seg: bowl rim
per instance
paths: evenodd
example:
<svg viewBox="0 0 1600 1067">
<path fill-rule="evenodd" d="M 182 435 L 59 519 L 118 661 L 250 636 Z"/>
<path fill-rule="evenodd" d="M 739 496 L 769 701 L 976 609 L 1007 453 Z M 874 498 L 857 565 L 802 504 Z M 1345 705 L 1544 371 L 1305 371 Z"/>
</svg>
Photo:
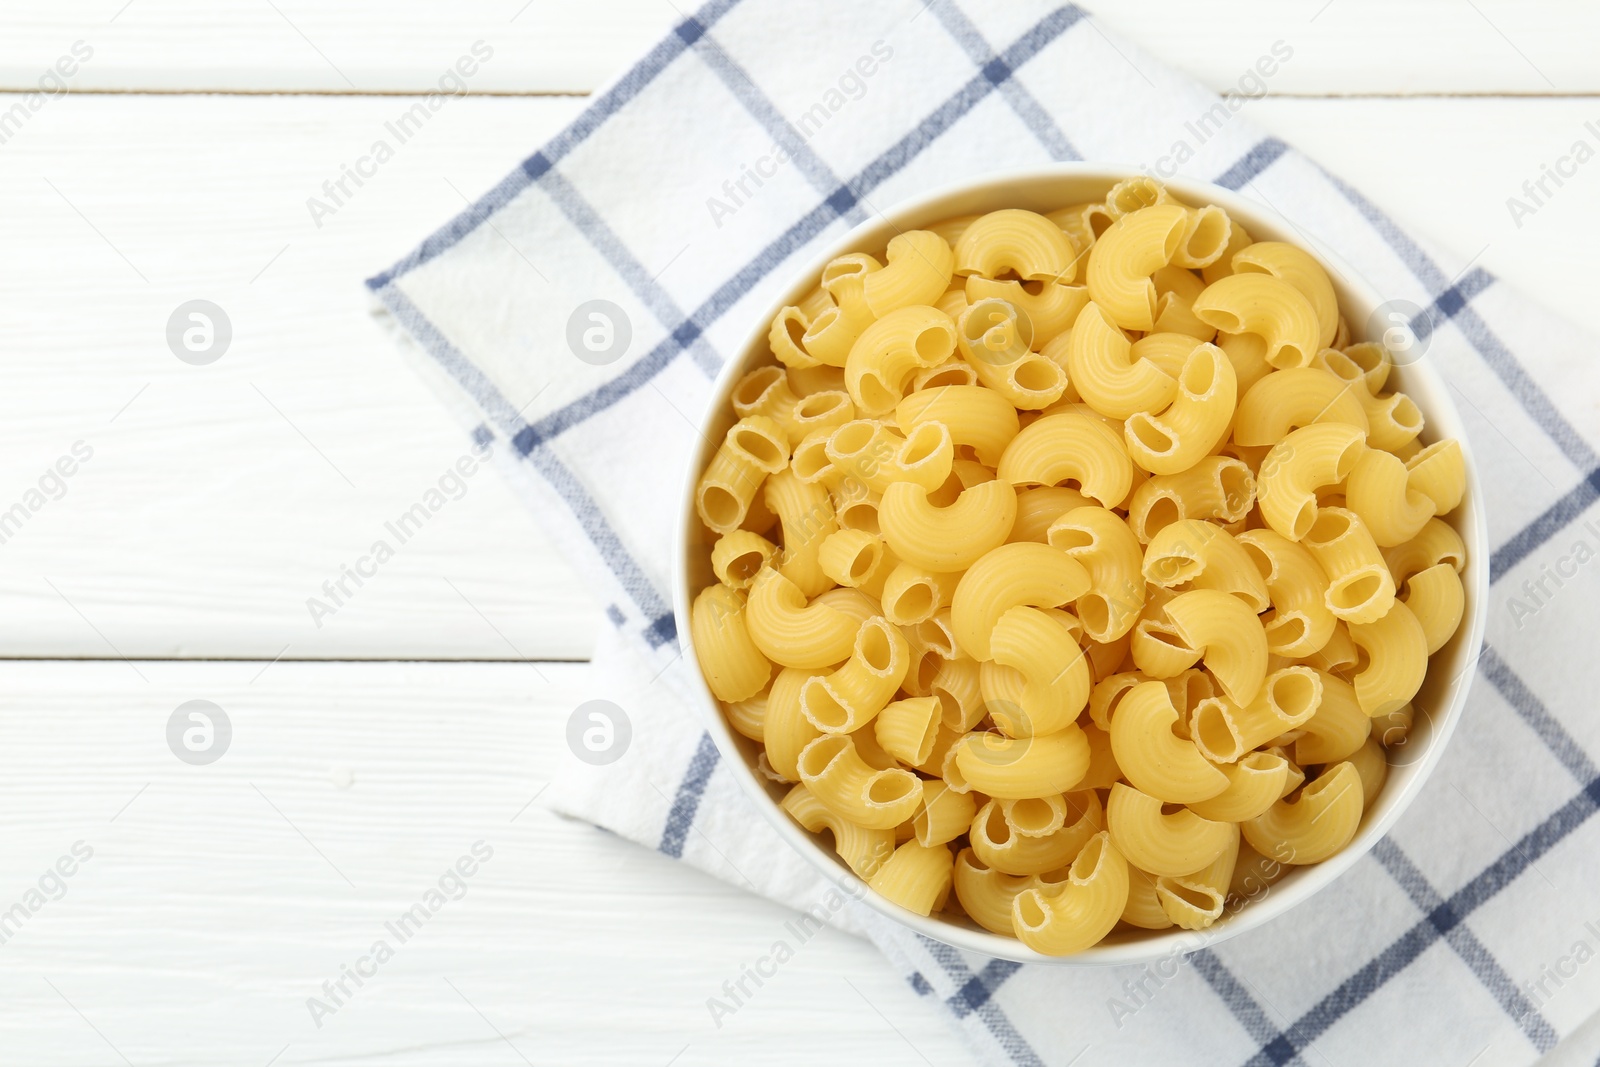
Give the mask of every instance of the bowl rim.
<svg viewBox="0 0 1600 1067">
<path fill-rule="evenodd" d="M 1429 666 L 1455 674 L 1446 682 L 1445 707 L 1429 716 L 1428 746 L 1403 784 L 1386 781 L 1382 799 L 1343 850 L 1323 862 L 1298 868 L 1260 897 L 1203 931 L 1185 931 L 1176 927 L 1109 944 L 1103 942 L 1072 956 L 1049 956 L 1031 949 L 1014 938 L 908 911 L 882 897 L 781 809 L 744 755 L 694 656 L 690 624 L 690 555 L 700 523 L 694 505 L 694 490 L 714 444 L 704 429 L 725 418 L 733 384 L 762 361 L 769 325 L 779 311 L 810 291 L 825 264 L 840 254 L 883 245 L 883 231 L 923 225 L 961 212 L 939 206 L 963 198 L 988 199 L 990 211 L 1014 205 L 1022 190 L 1065 181 L 1112 183 L 1150 174 L 1129 164 L 1075 162 L 1010 169 L 947 184 L 899 202 L 839 235 L 791 275 L 795 280 L 755 318 L 753 327 L 713 382 L 708 402 L 695 426 L 701 439 L 693 449 L 680 490 L 673 558 L 673 604 L 678 635 L 696 711 L 741 788 L 776 831 L 836 887 L 898 925 L 946 945 L 1004 960 L 1062 966 L 1127 966 L 1180 956 L 1254 930 L 1290 911 L 1336 881 L 1369 852 L 1409 808 L 1429 780 L 1462 717 L 1473 680 L 1488 609 L 1488 541 L 1481 482 L 1463 422 L 1438 367 L 1424 358 L 1396 370 L 1436 436 L 1455 437 L 1462 446 L 1467 474 L 1466 493 L 1453 525 L 1466 543 L 1468 559 L 1462 575 L 1467 605 L 1462 624 L 1445 648 L 1450 660 Z M 1384 304 L 1381 294 L 1341 257 L 1272 208 L 1205 180 L 1154 178 L 1185 203 L 1220 205 L 1259 239 L 1281 240 L 1307 251 L 1329 271 L 1343 313 L 1352 304 L 1371 313 Z"/>
</svg>

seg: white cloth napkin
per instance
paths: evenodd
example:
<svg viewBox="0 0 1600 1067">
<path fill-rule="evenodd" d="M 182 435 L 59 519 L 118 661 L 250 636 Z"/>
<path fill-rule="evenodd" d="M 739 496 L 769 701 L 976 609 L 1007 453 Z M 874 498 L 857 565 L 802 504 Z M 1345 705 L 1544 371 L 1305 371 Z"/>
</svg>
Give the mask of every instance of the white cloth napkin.
<svg viewBox="0 0 1600 1067">
<path fill-rule="evenodd" d="M 578 762 L 545 795 L 553 806 L 872 938 L 919 993 L 935 999 L 981 1061 L 1002 1064 L 1172 1062 L 1232 1064 L 1528 1064 L 1551 1052 L 1571 1063 L 1600 1045 L 1588 1020 L 1600 1003 L 1600 745 L 1597 581 L 1600 377 L 1591 367 L 1594 339 L 1401 229 L 1358 193 L 1238 114 L 1243 96 L 1220 99 L 1109 37 L 1073 5 L 918 3 L 792 5 L 770 0 L 717 0 L 682 22 L 555 139 L 402 262 L 368 282 L 386 317 L 476 434 L 492 436 L 508 475 L 591 581 L 615 626 L 595 654 L 595 695 L 623 707 L 633 730 L 626 755 L 605 767 Z M 1292 219 L 1308 242 L 1335 250 L 1383 293 L 1424 308 L 1414 323 L 1467 418 L 1488 498 L 1493 554 L 1489 635 L 1467 713 L 1433 779 L 1395 831 L 1333 887 L 1267 927 L 1163 965 L 1112 970 L 1025 966 L 970 956 L 911 934 L 851 902 L 828 902 L 825 882 L 785 846 L 738 790 L 686 699 L 668 592 L 677 492 L 711 377 L 802 263 L 856 222 L 905 197 L 994 169 L 1078 158 L 1126 162 L 1234 187 Z M 598 367 L 578 359 L 568 340 L 575 309 L 597 299 L 623 309 L 628 340 L 582 312 L 572 328 L 619 357 Z M 1240 82 L 1240 94 L 1258 93 L 1293 55 L 1293 42 L 1274 42 Z M 1373 145 L 1403 165 L 1406 146 Z"/>
</svg>

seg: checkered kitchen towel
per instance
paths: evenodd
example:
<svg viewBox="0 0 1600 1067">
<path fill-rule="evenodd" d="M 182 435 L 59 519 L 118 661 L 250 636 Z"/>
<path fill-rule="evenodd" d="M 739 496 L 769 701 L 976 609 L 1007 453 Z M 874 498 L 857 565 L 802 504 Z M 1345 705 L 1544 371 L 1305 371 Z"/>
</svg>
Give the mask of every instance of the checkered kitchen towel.
<svg viewBox="0 0 1600 1067">
<path fill-rule="evenodd" d="M 794 272 L 851 226 L 901 199 L 994 169 L 1076 159 L 1122 161 L 1216 182 L 1262 201 L 1338 252 L 1385 295 L 1423 308 L 1414 323 L 1466 416 L 1486 487 L 1493 552 L 1489 633 L 1468 711 L 1437 773 L 1398 828 L 1334 887 L 1267 927 L 1164 965 L 1108 970 L 1019 965 L 969 956 L 910 934 L 851 904 L 820 904 L 843 925 L 871 935 L 919 994 L 934 999 L 984 1063 L 1131 1063 L 1528 1064 L 1547 1054 L 1571 1063 L 1600 1043 L 1584 1026 L 1600 1003 L 1600 736 L 1595 552 L 1600 548 L 1600 386 L 1592 338 L 1406 232 L 1350 187 L 1237 114 L 1243 97 L 1219 99 L 1108 37 L 1076 6 L 921 2 L 796 4 L 767 0 L 716 0 L 681 23 L 553 140 L 409 256 L 368 283 L 400 336 L 478 435 L 492 435 L 511 478 L 592 581 L 615 627 L 596 656 L 596 693 L 624 706 L 634 725 L 629 753 L 607 768 L 578 765 L 547 792 L 552 805 L 798 907 L 818 907 L 825 884 L 783 846 L 739 791 L 685 699 L 668 587 L 678 489 L 712 376 Z M 621 307 L 629 327 L 588 339 L 616 360 L 595 366 L 576 358 L 567 333 L 575 308 L 596 299 Z M 1262 64 L 1240 80 L 1241 95 L 1258 92 L 1293 54 L 1293 41 L 1262 41 Z"/>
</svg>

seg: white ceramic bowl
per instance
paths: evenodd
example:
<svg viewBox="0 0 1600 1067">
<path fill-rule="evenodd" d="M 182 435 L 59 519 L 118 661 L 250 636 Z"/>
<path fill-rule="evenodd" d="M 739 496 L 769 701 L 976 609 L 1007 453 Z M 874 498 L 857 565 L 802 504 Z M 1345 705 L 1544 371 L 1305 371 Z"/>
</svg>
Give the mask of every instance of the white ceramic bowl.
<svg viewBox="0 0 1600 1067">
<path fill-rule="evenodd" d="M 765 780 L 755 768 L 759 746 L 731 730 L 696 666 L 692 672 L 698 708 L 732 773 L 781 836 L 841 888 L 902 925 L 958 948 L 1011 960 L 1072 965 L 1124 965 L 1155 961 L 1252 930 L 1293 909 L 1342 875 L 1391 828 L 1424 787 L 1462 713 L 1486 616 L 1489 555 L 1480 487 L 1462 421 L 1439 374 L 1425 357 L 1411 365 L 1396 368 L 1388 385 L 1410 394 L 1426 417 L 1426 438 L 1458 437 L 1467 455 L 1468 484 L 1464 502 L 1448 519 L 1462 535 L 1470 556 L 1463 575 L 1467 608 L 1455 638 L 1434 656 L 1427 679 L 1416 700 L 1417 720 L 1375 804 L 1365 813 L 1356 837 L 1343 851 L 1323 863 L 1294 869 L 1264 893 L 1198 934 L 1180 930 L 1117 932 L 1087 951 L 1068 957 L 1043 956 L 1015 940 L 945 916 L 921 917 L 875 894 L 837 858 L 826 839 L 807 833 L 777 806 L 787 787 Z M 765 339 L 770 322 L 783 306 L 796 303 L 813 288 L 824 264 L 846 252 L 881 249 L 896 232 L 922 227 L 948 217 L 1012 207 L 1045 211 L 1103 198 L 1113 184 L 1139 172 L 1095 164 L 1061 164 L 1042 168 L 1001 173 L 911 200 L 842 236 L 800 272 L 781 298 L 754 320 L 744 346 L 719 375 L 701 423 L 703 442 L 690 461 L 681 495 L 674 600 L 679 640 L 689 641 L 689 606 L 695 593 L 713 581 L 708 558 L 712 536 L 697 519 L 693 495 L 697 480 L 734 418 L 729 401 L 734 384 L 749 370 L 771 359 Z M 1217 203 L 1258 239 L 1306 243 L 1283 218 L 1232 191 L 1202 182 L 1172 180 L 1165 183 L 1178 198 L 1195 205 Z M 1309 248 L 1329 267 L 1342 310 L 1357 338 L 1383 299 L 1341 261 Z M 684 656 L 695 665 L 692 648 Z"/>
</svg>

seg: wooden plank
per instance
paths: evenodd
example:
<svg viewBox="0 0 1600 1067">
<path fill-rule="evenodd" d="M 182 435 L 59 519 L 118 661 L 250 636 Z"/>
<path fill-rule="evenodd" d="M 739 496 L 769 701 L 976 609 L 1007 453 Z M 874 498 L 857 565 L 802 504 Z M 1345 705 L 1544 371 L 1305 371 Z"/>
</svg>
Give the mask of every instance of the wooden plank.
<svg viewBox="0 0 1600 1067">
<path fill-rule="evenodd" d="M 88 665 L 0 663 L 0 729 L 17 755 L 0 785 L 9 846 L 0 854 L 0 914 L 13 907 L 80 840 L 93 855 L 58 885 L 48 878 L 40 908 L 4 931 L 0 992 L 8 1005 L 1 1039 L 7 1063 L 86 1064 L 127 1061 L 211 1065 L 364 1064 L 556 1063 L 642 1064 L 756 1063 L 768 1049 L 804 1047 L 820 1062 L 953 1065 L 969 1062 L 927 1000 L 917 997 L 866 943 L 828 929 L 815 937 L 719 1029 L 704 1003 L 783 935 L 790 912 L 658 855 L 527 803 L 556 768 L 567 715 L 586 695 L 584 666 L 347 664 L 145 663 Z M 227 751 L 207 767 L 180 763 L 165 743 L 166 721 L 181 701 L 208 698 L 228 712 L 234 733 Z M 404 943 L 387 928 L 480 841 L 493 852 Z M 307 1004 L 384 938 L 394 954 L 317 1024 Z"/>
<path fill-rule="evenodd" d="M 200 7 L 174 0 L 11 0 L 0 40 L 0 87 L 28 89 L 79 39 L 96 53 L 71 82 L 79 90 L 388 92 L 427 91 L 479 39 L 495 52 L 470 82 L 480 92 L 588 92 L 617 73 L 691 7 L 652 0 L 598 0 L 583 4 L 493 0 L 463 8 L 417 1 L 350 0 L 333 6 L 302 0 L 225 0 Z M 1269 92 L 1295 94 L 1406 93 L 1600 93 L 1600 70 L 1590 60 L 1590 43 L 1600 37 L 1600 9 L 1573 1 L 1429 0 L 1400 4 L 1378 0 L 1234 0 L 1198 5 L 1178 0 L 1088 0 L 1102 23 L 1162 61 L 1190 72 L 1216 91 L 1228 91 L 1281 39 L 1294 54 L 1267 82 Z M 924 0 L 897 0 L 911 19 Z"/>
<path fill-rule="evenodd" d="M 586 655 L 599 610 L 506 488 L 480 476 L 319 630 L 305 602 L 351 563 L 463 453 L 465 437 L 369 319 L 358 279 L 395 258 L 502 174 L 582 105 L 566 98 L 456 100 L 320 230 L 309 219 L 304 202 L 408 102 L 386 98 L 76 97 L 57 101 L 3 151 L 8 255 L 0 260 L 0 343 L 8 354 L 9 389 L 0 399 L 0 512 L 9 508 L 80 438 L 96 455 L 0 551 L 0 590 L 17 609 L 0 616 L 0 647 L 11 655 L 261 657 L 381 657 L 548 658 Z M 1243 112 L 1324 161 L 1401 219 L 1566 313 L 1585 306 L 1583 249 L 1600 241 L 1600 217 L 1588 168 L 1517 229 L 1504 202 L 1585 133 L 1589 100 L 1367 100 L 1258 100 Z M 182 364 L 165 348 L 164 324 L 177 304 L 201 296 L 226 306 L 237 328 L 233 350 L 210 367 Z"/>
</svg>

